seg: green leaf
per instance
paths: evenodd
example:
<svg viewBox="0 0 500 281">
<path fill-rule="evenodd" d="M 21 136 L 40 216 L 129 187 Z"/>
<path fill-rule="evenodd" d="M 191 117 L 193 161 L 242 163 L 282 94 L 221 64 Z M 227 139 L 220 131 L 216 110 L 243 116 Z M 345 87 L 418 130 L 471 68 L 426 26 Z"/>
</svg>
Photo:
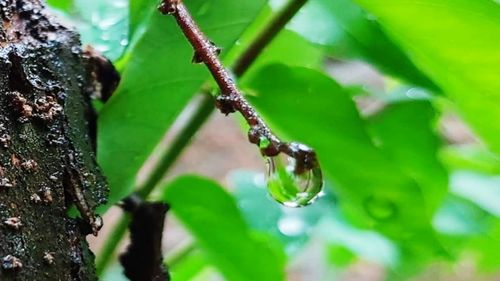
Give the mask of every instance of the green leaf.
<svg viewBox="0 0 500 281">
<path fill-rule="evenodd" d="M 47 0 L 47 4 L 52 7 L 56 8 L 65 12 L 68 12 L 71 8 L 73 5 L 73 1 L 71 0 Z"/>
<path fill-rule="evenodd" d="M 101 111 L 99 119 L 98 148 L 98 159 L 109 181 L 111 189 L 110 204 L 116 202 L 131 192 L 137 172 L 158 142 L 190 99 L 208 77 L 208 73 L 202 65 L 194 65 L 190 62 L 194 53 L 172 17 L 154 13 L 142 37 L 132 49 L 130 58 L 122 76 L 122 81 L 117 91 Z M 264 0 L 238 2 L 227 0 L 194 0 L 186 3 L 200 26 L 214 42 L 225 50 L 229 49 L 244 29 L 252 20 L 263 4 Z"/>
<path fill-rule="evenodd" d="M 129 40 L 132 40 L 136 32 L 140 29 L 146 26 L 153 13 L 157 11 L 157 5 L 161 2 L 157 0 L 129 0 Z"/>
<path fill-rule="evenodd" d="M 330 263 L 337 267 L 346 267 L 356 261 L 357 256 L 351 250 L 346 247 L 337 245 L 332 245 L 328 246 L 327 251 L 328 259 Z"/>
<path fill-rule="evenodd" d="M 77 29 L 81 35 L 83 43 L 91 45 L 110 59 L 114 61 L 120 57 L 127 44 L 128 28 L 128 0 L 107 1 L 95 0 L 74 0 L 74 8 L 67 16 L 69 20 Z"/>
<path fill-rule="evenodd" d="M 441 204 L 442 200 L 447 192 L 448 182 L 448 173 L 437 157 L 441 142 L 434 131 L 433 128 L 434 119 L 436 118 L 434 110 L 430 102 L 425 100 L 409 100 L 401 102 L 396 102 L 388 105 L 378 114 L 370 118 L 370 129 L 373 138 L 383 152 L 391 158 L 394 162 L 398 163 L 403 172 L 418 183 L 422 190 L 428 211 L 431 215 Z"/>
<path fill-rule="evenodd" d="M 359 220 L 361 217 L 366 226 L 373 226 L 385 234 L 417 252 L 421 252 L 425 248 L 432 252 L 439 252 L 440 245 L 435 239 L 430 223 L 432 207 L 427 205 L 425 190 L 416 183 L 417 177 L 408 176 L 400 163 L 373 145 L 372 141 L 365 129 L 365 125 L 348 94 L 332 79 L 316 71 L 303 68 L 274 65 L 263 69 L 249 84 L 256 97 L 250 97 L 253 102 L 272 124 L 272 128 L 285 133 L 294 140 L 303 142 L 316 149 L 322 168 L 334 186 L 334 191 L 338 193 L 342 208 Z M 395 155 L 403 152 L 394 150 Z M 426 155 L 429 151 L 420 151 Z"/>
<path fill-rule="evenodd" d="M 443 148 L 440 152 L 440 157 L 445 164 L 451 169 L 458 170 L 469 170 L 481 172 L 489 174 L 500 174 L 500 157 L 494 153 L 486 149 L 485 147 L 477 145 L 453 145 Z"/>
<path fill-rule="evenodd" d="M 168 264 L 169 266 L 169 270 L 172 280 L 181 281 L 189 281 L 194 279 L 204 268 L 208 266 L 208 262 L 206 256 L 200 251 L 193 251 L 193 252 L 172 264 Z"/>
<path fill-rule="evenodd" d="M 469 246 L 471 250 L 474 254 L 478 261 L 478 266 L 479 270 L 483 271 L 492 272 L 498 272 L 498 262 L 500 259 L 500 253 L 495 245 L 500 245 L 500 220 L 497 220 L 488 231 L 482 235 L 477 237 L 471 241 Z"/>
<path fill-rule="evenodd" d="M 243 79 L 248 79 L 256 70 L 265 65 L 271 63 L 280 63 L 295 66 L 302 66 L 317 69 L 321 69 L 323 66 L 325 52 L 296 32 L 285 28 L 281 30 L 259 55 L 244 74 Z M 275 15 L 269 6 L 266 4 L 259 14 L 244 33 L 242 37 L 238 39 L 238 43 L 232 48 L 227 61 L 235 61 L 247 48 L 250 43 L 254 42 L 264 29 L 268 27 L 269 22 Z"/>
<path fill-rule="evenodd" d="M 373 14 L 391 37 L 407 52 L 417 66 L 425 73 L 454 101 L 465 118 L 491 149 L 498 153 L 500 152 L 500 123 L 494 121 L 500 119 L 500 47 L 500 5 L 490 0 L 444 0 L 440 1 L 428 0 L 355 0 Z"/>
<path fill-rule="evenodd" d="M 311 0 L 302 11 L 292 22 L 290 28 L 297 31 L 314 42 L 327 46 L 334 57 L 351 58 L 361 58 L 374 65 L 384 72 L 417 85 L 425 87 L 438 92 L 438 87 L 414 65 L 410 58 L 383 32 L 378 23 L 352 0 Z"/>
<path fill-rule="evenodd" d="M 271 198 L 266 188 L 266 183 L 263 174 L 247 171 L 232 171 L 228 178 L 229 185 L 234 188 L 233 195 L 237 201 L 241 211 L 246 221 L 252 229 L 264 232 L 278 239 L 284 246 L 287 253 L 292 256 L 303 249 L 304 247 L 312 237 L 311 233 L 322 217 L 336 211 L 335 201 L 331 193 L 327 193 L 312 204 L 304 208 L 291 208 L 283 206 Z"/>
<path fill-rule="evenodd" d="M 216 183 L 202 178 L 186 176 L 177 179 L 166 187 L 163 199 L 171 205 L 171 210 L 175 215 L 194 236 L 202 249 L 206 252 L 208 258 L 224 275 L 230 281 L 252 281 L 256 280 L 271 281 L 284 280 L 284 258 L 283 253 L 277 251 L 277 249 L 270 246 L 274 241 L 266 241 L 252 234 L 245 222 L 233 198 L 220 186 Z"/>
<path fill-rule="evenodd" d="M 317 228 L 316 236 L 319 236 L 327 245 L 344 247 L 361 259 L 374 262 L 384 266 L 393 267 L 399 262 L 400 256 L 400 252 L 397 246 L 390 240 L 376 232 L 364 230 L 354 227 L 348 222 L 337 212 L 324 217 Z"/>
<path fill-rule="evenodd" d="M 285 64 L 291 66 L 301 66 L 316 69 L 321 69 L 324 57 L 324 52 L 317 48 L 298 34 L 292 31 L 286 29 L 281 31 L 265 50 L 252 65 L 248 72 L 245 74 L 244 79 L 250 79 L 258 69 L 268 64 L 277 63 Z"/>
<path fill-rule="evenodd" d="M 128 0 L 101 1 L 99 0 L 48 0 L 47 4 L 63 12 L 58 14 L 68 23 L 76 29 L 81 37 L 82 45 L 90 45 L 107 57 L 113 61 L 117 60 L 122 54 L 128 43 L 127 37 L 128 33 Z"/>
</svg>

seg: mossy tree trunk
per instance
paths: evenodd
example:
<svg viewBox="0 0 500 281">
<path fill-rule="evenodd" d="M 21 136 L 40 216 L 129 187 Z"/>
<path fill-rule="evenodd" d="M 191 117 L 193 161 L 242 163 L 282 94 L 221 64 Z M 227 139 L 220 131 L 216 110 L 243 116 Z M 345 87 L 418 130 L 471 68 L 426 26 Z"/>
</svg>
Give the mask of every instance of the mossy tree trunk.
<svg viewBox="0 0 500 281">
<path fill-rule="evenodd" d="M 96 280 L 94 269 L 93 256 L 84 237 L 97 228 L 99 218 L 93 215 L 94 208 L 106 200 L 107 192 L 105 181 L 96 164 L 95 157 L 95 117 L 90 105 L 90 96 L 95 89 L 103 89 L 92 72 L 91 60 L 82 51 L 78 34 L 58 24 L 56 20 L 47 16 L 39 0 L 0 0 L 0 280 Z M 79 211 L 81 218 L 74 219 L 69 216 L 70 208 Z"/>
</svg>

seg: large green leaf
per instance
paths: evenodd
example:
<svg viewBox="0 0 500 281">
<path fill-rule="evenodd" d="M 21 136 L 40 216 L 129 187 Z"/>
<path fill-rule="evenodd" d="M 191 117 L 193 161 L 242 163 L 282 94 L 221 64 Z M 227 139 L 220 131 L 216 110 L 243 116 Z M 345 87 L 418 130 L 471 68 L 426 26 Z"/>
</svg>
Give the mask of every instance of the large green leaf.
<svg viewBox="0 0 500 281">
<path fill-rule="evenodd" d="M 467 121 L 491 148 L 498 153 L 500 152 L 500 124 L 496 121 L 500 119 L 500 50 L 500 5 L 490 0 L 443 0 L 439 1 L 431 0 L 355 0 L 376 16 L 379 22 L 393 39 L 400 44 L 410 56 L 416 65 L 423 71 L 455 102 Z"/>
<path fill-rule="evenodd" d="M 361 58 L 373 64 L 381 70 L 414 84 L 426 87 L 435 91 L 439 91 L 435 84 L 418 69 L 407 55 L 383 32 L 378 23 L 352 0 L 311 0 L 297 17 L 292 21 L 290 28 L 299 32 L 304 36 L 314 42 L 326 46 L 334 57 L 349 58 Z"/>
<path fill-rule="evenodd" d="M 427 243 L 429 251 L 439 251 L 439 245 L 434 239 L 433 231 L 430 224 L 432 205 L 427 205 L 427 192 L 429 188 L 423 188 L 418 184 L 426 184 L 416 176 L 410 176 L 396 159 L 374 146 L 370 137 L 365 130 L 365 125 L 348 94 L 332 79 L 316 71 L 303 68 L 274 65 L 263 69 L 249 84 L 255 96 L 250 99 L 279 131 L 285 132 L 295 140 L 304 142 L 316 149 L 323 169 L 339 195 L 342 208 L 358 218 L 362 217 L 367 225 L 372 225 L 390 237 L 404 243 L 406 247 L 418 252 L 419 242 Z M 428 157 L 434 153 L 433 148 L 428 152 L 425 144 L 415 157 Z M 388 137 L 388 147 L 397 142 Z M 395 154 L 403 153 L 394 149 Z"/>
<path fill-rule="evenodd" d="M 316 244 L 320 240 L 331 246 L 344 247 L 357 256 L 371 261 L 386 265 L 396 265 L 398 256 L 397 248 L 383 236 L 375 232 L 357 229 L 351 226 L 340 214 L 336 203 L 336 199 L 329 190 L 325 190 L 325 194 L 312 204 L 304 208 L 291 208 L 280 205 L 267 194 L 264 175 L 246 171 L 232 172 L 229 178 L 230 185 L 235 188 L 234 195 L 246 220 L 251 227 L 274 236 L 284 244 L 286 252 L 292 256 L 300 253 L 304 247 L 313 239 Z"/>
<path fill-rule="evenodd" d="M 120 57 L 128 42 L 127 39 L 128 34 L 127 30 L 128 26 L 128 13 L 127 9 L 128 1 L 126 0 L 107 1 L 93 0 L 74 0 L 74 10 L 69 13 L 68 18 L 76 27 L 81 35 L 83 43 L 91 45 L 110 59 L 114 61 Z"/>
<path fill-rule="evenodd" d="M 146 26 L 149 22 L 149 20 L 153 13 L 157 11 L 157 6 L 160 1 L 156 0 L 129 0 L 129 39 L 132 40 L 138 30 Z"/>
<path fill-rule="evenodd" d="M 500 174 L 500 157 L 496 154 L 479 145 L 452 145 L 443 148 L 440 152 L 440 157 L 445 164 L 451 169 L 458 170 L 469 170 L 491 174 Z"/>
<path fill-rule="evenodd" d="M 84 45 L 91 45 L 108 58 L 114 61 L 120 57 L 128 43 L 127 36 L 128 32 L 127 30 L 129 22 L 127 9 L 128 7 L 128 0 L 101 1 L 99 0 L 48 0 L 47 4 L 52 7 L 58 9 L 61 13 L 59 15 L 65 18 L 65 22 L 74 27 L 78 32 Z"/>
<path fill-rule="evenodd" d="M 111 187 L 110 202 L 115 202 L 130 192 L 137 172 L 158 142 L 191 97 L 208 77 L 208 73 L 203 66 L 190 64 L 193 52 L 173 18 L 155 13 L 149 22 L 143 36 L 131 50 L 131 56 L 122 76 L 122 82 L 117 91 L 101 112 L 99 119 L 99 148 L 98 155 L 99 161 L 107 176 Z M 185 3 L 201 27 L 213 41 L 227 51 L 257 13 L 264 2 L 263 0 L 237 2 L 229 0 L 195 0 Z"/>
<path fill-rule="evenodd" d="M 275 237 L 283 244 L 287 253 L 292 256 L 301 251 L 313 236 L 311 232 L 321 218 L 330 214 L 337 206 L 334 205 L 335 200 L 330 192 L 326 194 L 314 203 L 306 208 L 290 208 L 279 204 L 268 194 L 263 174 L 247 171 L 233 171 L 228 178 L 228 184 L 234 188 L 233 194 L 244 217 L 251 228 L 260 231 L 264 232 Z"/>
<path fill-rule="evenodd" d="M 195 280 L 196 276 L 200 274 L 208 265 L 207 256 L 200 250 L 195 250 L 190 253 L 186 256 L 182 256 L 182 258 L 174 260 L 174 264 L 167 262 L 172 280 L 181 281 L 186 281 Z"/>
<path fill-rule="evenodd" d="M 69 0 L 47 0 L 47 4 L 52 7 L 53 7 L 62 11 L 68 12 L 71 8 L 73 4 L 73 1 Z"/>
<path fill-rule="evenodd" d="M 277 36 L 256 60 L 245 74 L 244 79 L 250 79 L 258 69 L 268 64 L 279 63 L 294 66 L 301 66 L 316 69 L 322 69 L 324 57 L 324 52 L 315 46 L 298 34 L 289 30 L 282 30 Z"/>
<path fill-rule="evenodd" d="M 171 210 L 175 215 L 194 236 L 201 247 L 206 253 L 211 263 L 218 267 L 228 280 L 235 281 L 252 281 L 256 280 L 269 281 L 275 281 L 284 280 L 284 255 L 273 246 L 273 241 L 265 240 L 252 234 L 245 222 L 233 198 L 217 183 L 197 177 L 186 176 L 177 179 L 166 187 L 164 198 L 171 206 Z"/>
<path fill-rule="evenodd" d="M 433 124 L 435 117 L 435 113 L 433 108 L 429 101 L 423 100 L 408 100 L 401 102 L 396 102 L 388 105 L 378 114 L 370 118 L 370 127 L 372 135 L 376 142 L 380 144 L 380 148 L 394 161 L 398 163 L 403 171 L 417 182 L 419 183 L 425 196 L 426 205 L 431 213 L 433 212 L 440 206 L 441 202 L 447 191 L 448 183 L 448 174 L 447 172 L 437 157 L 441 143 L 433 129 Z"/>
</svg>

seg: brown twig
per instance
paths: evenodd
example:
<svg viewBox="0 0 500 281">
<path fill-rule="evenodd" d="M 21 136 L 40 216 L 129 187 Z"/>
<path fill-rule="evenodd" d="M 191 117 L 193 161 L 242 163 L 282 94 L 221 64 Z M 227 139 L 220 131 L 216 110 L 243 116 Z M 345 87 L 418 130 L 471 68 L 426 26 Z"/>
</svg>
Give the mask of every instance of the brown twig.
<svg viewBox="0 0 500 281">
<path fill-rule="evenodd" d="M 220 49 L 206 37 L 194 21 L 186 7 L 181 0 L 163 0 L 159 7 L 160 12 L 173 16 L 184 34 L 194 49 L 193 63 L 204 63 L 212 74 L 221 91 L 216 100 L 216 105 L 219 110 L 226 115 L 236 111 L 240 112 L 247 122 L 250 127 L 248 134 L 250 142 L 261 146 L 261 153 L 266 156 L 275 156 L 282 152 L 296 159 L 298 163 L 295 173 L 301 173 L 311 169 L 319 165 L 314 150 L 304 145 L 296 143 L 285 143 L 275 136 L 256 111 L 243 96 L 241 92 L 236 85 L 228 70 L 224 67 L 219 58 Z"/>
<path fill-rule="evenodd" d="M 211 95 L 208 91 L 204 91 L 199 102 L 195 107 L 192 115 L 183 128 L 175 138 L 168 150 L 164 151 L 163 155 L 159 157 L 160 161 L 155 167 L 144 184 L 139 187 L 137 193 L 145 199 L 154 189 L 160 186 L 159 184 L 168 170 L 170 169 L 196 131 L 204 124 L 210 115 L 213 109 L 213 99 Z M 303 0 L 290 0 L 288 4 L 276 14 L 250 44 L 236 61 L 233 66 L 233 74 L 238 77 L 244 74 L 262 51 L 277 35 L 284 27 L 287 23 L 307 1 Z M 110 232 L 114 233 L 109 238 L 97 258 L 96 266 L 99 276 L 110 262 L 119 243 L 125 234 L 128 225 L 130 221 L 127 216 L 123 216 Z"/>
</svg>

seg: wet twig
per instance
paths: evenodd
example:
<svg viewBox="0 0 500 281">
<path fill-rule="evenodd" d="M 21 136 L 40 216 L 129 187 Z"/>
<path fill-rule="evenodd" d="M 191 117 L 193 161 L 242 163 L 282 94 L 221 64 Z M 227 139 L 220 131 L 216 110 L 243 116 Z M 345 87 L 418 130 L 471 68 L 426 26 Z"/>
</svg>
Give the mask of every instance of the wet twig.
<svg viewBox="0 0 500 281">
<path fill-rule="evenodd" d="M 164 176 L 187 145 L 194 134 L 206 121 L 210 115 L 213 109 L 213 99 L 209 92 L 203 92 L 201 96 L 200 102 L 195 105 L 192 115 L 186 124 L 175 138 L 168 150 L 165 150 L 160 157 L 160 160 L 146 180 L 145 183 L 138 187 L 138 194 L 143 198 L 147 198 L 152 191 L 158 187 Z M 308 0 L 290 0 L 277 14 L 273 16 L 263 29 L 236 60 L 233 67 L 233 72 L 235 76 L 239 77 L 244 74 L 267 45 L 271 42 L 290 20 Z M 97 256 L 96 268 L 100 275 L 112 259 L 119 243 L 124 236 L 130 221 L 129 217 L 124 215 L 113 228 L 113 234 L 104 246 L 103 250 Z"/>
<path fill-rule="evenodd" d="M 220 89 L 220 94 L 216 100 L 216 105 L 219 110 L 226 115 L 236 111 L 240 112 L 247 122 L 250 127 L 248 134 L 249 141 L 261 147 L 261 153 L 265 156 L 275 156 L 280 153 L 284 153 L 297 160 L 298 165 L 295 172 L 300 174 L 319 165 L 317 161 L 315 151 L 306 146 L 295 143 L 287 143 L 283 142 L 276 136 L 272 132 L 256 111 L 243 96 L 241 91 L 237 87 L 228 70 L 224 67 L 219 58 L 220 49 L 216 47 L 214 43 L 210 41 L 200 29 L 181 0 L 163 0 L 159 7 L 160 12 L 173 16 L 184 34 L 194 49 L 193 63 L 204 63 L 208 68 Z"/>
</svg>

